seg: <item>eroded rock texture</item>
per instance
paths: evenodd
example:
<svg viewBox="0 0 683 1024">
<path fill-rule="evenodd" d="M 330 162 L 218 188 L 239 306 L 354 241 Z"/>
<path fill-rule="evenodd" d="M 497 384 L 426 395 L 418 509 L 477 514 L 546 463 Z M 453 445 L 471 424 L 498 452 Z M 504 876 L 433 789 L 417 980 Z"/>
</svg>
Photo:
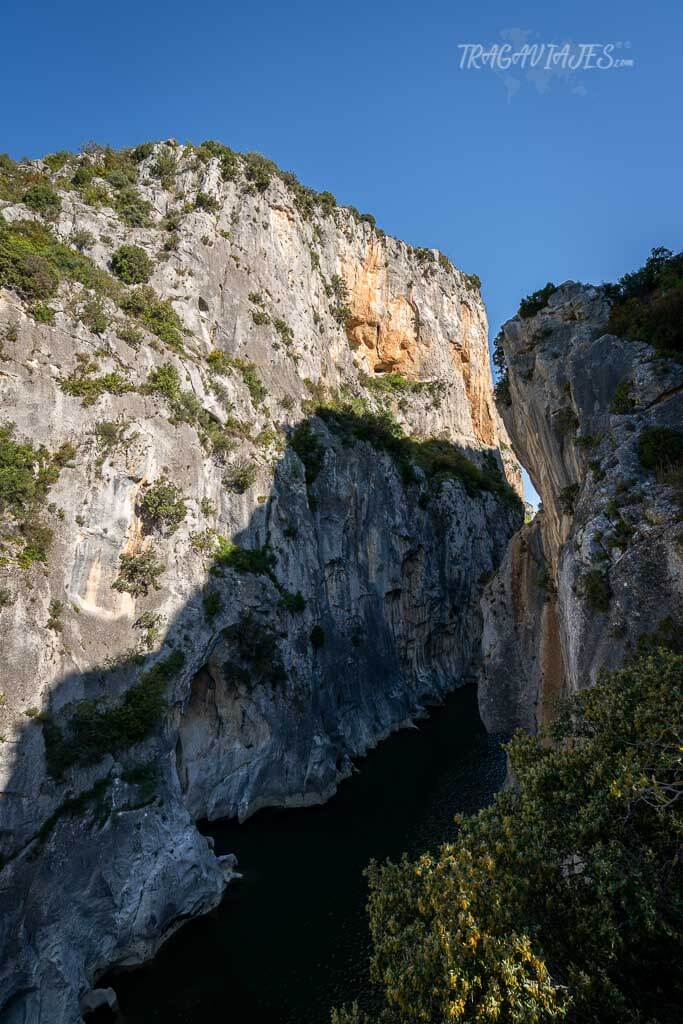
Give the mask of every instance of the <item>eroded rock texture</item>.
<svg viewBox="0 0 683 1024">
<path fill-rule="evenodd" d="M 480 581 L 494 570 L 521 518 L 498 470 L 518 486 L 518 470 L 492 402 L 484 307 L 472 281 L 434 252 L 417 253 L 341 208 L 306 207 L 298 190 L 276 173 L 257 178 L 252 164 L 168 145 L 139 153 L 133 182 L 149 212 L 138 218 L 117 168 L 106 178 L 97 151 L 80 161 L 96 170 L 86 187 L 72 187 L 74 160 L 51 177 L 62 204 L 50 230 L 105 273 L 121 244 L 140 246 L 152 262 L 153 296 L 127 284 L 96 286 L 61 253 L 61 284 L 46 303 L 12 287 L 0 291 L 0 393 L 9 455 L 37 485 L 34 496 L 10 495 L 0 581 L 2 828 L 0 1018 L 12 1024 L 54 1024 L 79 1020 L 79 998 L 108 966 L 142 961 L 185 919 L 217 904 L 234 865 L 219 862 L 193 824 L 198 817 L 247 816 L 266 804 L 303 805 L 325 800 L 359 755 L 479 668 Z M 416 466 L 396 441 L 396 424 L 413 437 L 443 437 L 446 462 L 456 452 L 480 468 L 473 478 L 437 461 Z M 5 202 L 0 213 L 7 223 L 41 220 L 22 202 Z"/>
<path fill-rule="evenodd" d="M 683 609 L 680 480 L 676 474 L 644 469 L 636 446 L 643 431 L 655 427 L 681 428 L 683 421 L 683 366 L 657 356 L 651 347 L 605 334 L 609 306 L 603 289 L 569 283 L 556 290 L 544 308 L 531 318 L 516 317 L 503 327 L 503 347 L 509 371 L 510 401 L 499 406 L 521 463 L 527 467 L 542 500 L 542 512 L 515 537 L 504 563 L 487 587 L 484 598 L 484 670 L 479 692 L 482 717 L 491 730 L 509 731 L 518 726 L 533 730 L 548 720 L 554 698 L 592 684 L 601 666 L 617 667 L 647 634 L 680 634 Z"/>
</svg>

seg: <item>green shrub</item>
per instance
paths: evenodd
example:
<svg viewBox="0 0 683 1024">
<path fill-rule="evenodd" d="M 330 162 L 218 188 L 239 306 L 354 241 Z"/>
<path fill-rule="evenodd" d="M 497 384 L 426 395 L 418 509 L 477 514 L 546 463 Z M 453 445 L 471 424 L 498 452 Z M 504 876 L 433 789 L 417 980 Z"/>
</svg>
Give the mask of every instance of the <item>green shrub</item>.
<svg viewBox="0 0 683 1024">
<path fill-rule="evenodd" d="M 481 280 L 479 276 L 475 274 L 469 274 L 465 273 L 464 275 L 466 288 L 470 291 L 481 292 Z"/>
<path fill-rule="evenodd" d="M 556 287 L 552 282 L 548 282 L 543 288 L 533 293 L 521 300 L 518 312 L 519 317 L 526 319 L 531 318 L 546 306 L 549 298 L 556 291 Z"/>
<path fill-rule="evenodd" d="M 130 227 L 145 227 L 149 225 L 150 221 L 151 204 L 141 196 L 137 189 L 131 186 L 127 186 L 120 191 L 116 197 L 114 207 L 123 222 Z"/>
<path fill-rule="evenodd" d="M 147 529 L 157 529 L 170 535 L 176 531 L 187 515 L 187 508 L 181 492 L 177 486 L 166 478 L 162 477 L 150 486 L 145 492 L 140 502 L 139 507 L 140 514 Z"/>
<path fill-rule="evenodd" d="M 213 590 L 206 590 L 202 597 L 202 604 L 205 617 L 209 620 L 213 619 L 220 611 L 222 607 L 222 603 L 219 593 Z"/>
<path fill-rule="evenodd" d="M 558 504 L 562 512 L 566 515 L 572 515 L 574 512 L 576 500 L 579 490 L 579 485 L 576 483 L 566 487 L 559 492 L 558 497 Z"/>
<path fill-rule="evenodd" d="M 545 737 L 518 735 L 507 748 L 514 786 L 498 793 L 491 806 L 468 818 L 458 817 L 451 842 L 413 862 L 369 866 L 372 979 L 383 987 L 383 1010 L 371 1020 L 439 1024 L 445 1021 L 485 1024 L 549 1024 L 554 1021 L 671 1024 L 679 1018 L 681 973 L 671 969 L 671 956 L 681 939 L 679 852 L 681 809 L 675 798 L 681 783 L 680 750 L 683 658 L 661 649 L 619 671 L 601 673 L 596 686 L 585 689 L 562 707 L 550 745 Z"/>
<path fill-rule="evenodd" d="M 579 579 L 578 588 L 579 592 L 593 611 L 604 613 L 608 611 L 611 599 L 611 589 L 607 575 L 601 569 L 593 569 L 584 573 Z"/>
<path fill-rule="evenodd" d="M 223 478 L 224 485 L 229 489 L 239 494 L 243 493 L 253 485 L 256 479 L 257 472 L 256 465 L 250 460 L 246 458 L 242 458 L 235 461 L 227 470 Z"/>
<path fill-rule="evenodd" d="M 130 594 L 134 597 L 145 596 L 149 593 L 150 587 L 156 590 L 160 589 L 158 580 L 167 567 L 158 559 L 153 549 L 150 548 L 137 554 L 122 554 L 119 559 L 120 563 L 118 576 L 112 585 L 112 589 Z"/>
<path fill-rule="evenodd" d="M 133 161 L 139 163 L 149 158 L 154 152 L 154 143 L 150 142 L 146 142 L 139 145 L 133 150 L 131 156 Z"/>
<path fill-rule="evenodd" d="M 223 636 L 229 643 L 233 644 L 240 662 L 247 666 L 246 669 L 232 661 L 226 662 L 227 670 L 223 672 L 227 684 L 238 682 L 249 685 L 260 683 L 272 686 L 284 685 L 287 677 L 279 647 L 277 635 L 269 626 L 262 622 L 251 612 L 243 613 L 238 623 L 223 630 Z"/>
<path fill-rule="evenodd" d="M 47 155 L 43 158 L 44 163 L 48 166 L 53 173 L 55 173 L 62 169 L 65 165 L 72 157 L 72 153 L 63 150 Z"/>
<path fill-rule="evenodd" d="M 312 429 L 309 423 L 304 421 L 295 428 L 291 435 L 289 443 L 291 448 L 299 457 L 304 465 L 306 484 L 309 489 L 317 477 L 324 463 L 324 448 L 319 439 Z"/>
<path fill-rule="evenodd" d="M 269 323 L 270 319 L 268 315 L 265 311 L 258 309 L 260 310 L 252 310 L 251 313 L 253 323 L 258 326 L 264 325 Z"/>
<path fill-rule="evenodd" d="M 509 373 L 503 346 L 504 336 L 504 332 L 500 330 L 494 340 L 492 361 L 497 373 L 497 379 L 494 388 L 494 394 L 497 401 L 506 406 L 511 406 L 511 397 L 509 379 Z"/>
<path fill-rule="evenodd" d="M 323 627 L 316 623 L 313 627 L 310 633 L 310 641 L 313 648 L 317 650 L 324 646 L 326 637 Z"/>
<path fill-rule="evenodd" d="M 171 349 L 178 352 L 183 352 L 183 324 L 170 301 L 161 299 L 150 285 L 141 285 L 133 290 L 123 297 L 120 303 L 122 309 L 127 313 L 137 319 Z"/>
<path fill-rule="evenodd" d="M 258 153 L 254 152 L 249 152 L 243 156 L 243 163 L 245 175 L 248 185 L 250 191 L 257 191 L 262 193 L 266 191 L 274 174 L 277 174 L 278 168 L 272 161 Z"/>
<path fill-rule="evenodd" d="M 138 680 L 125 693 L 120 703 L 102 708 L 93 700 L 85 700 L 77 703 L 62 727 L 52 716 L 44 716 L 43 733 L 48 770 L 53 777 L 58 778 L 73 764 L 95 762 L 107 754 L 115 754 L 145 739 L 160 723 L 167 704 L 165 693 L 168 682 L 177 676 L 185 661 L 183 652 L 175 651 L 141 674 Z"/>
<path fill-rule="evenodd" d="M 219 535 L 215 537 L 216 544 L 214 568 L 220 569 L 225 568 L 232 569 L 240 573 L 247 573 L 268 575 L 272 574 L 275 559 L 268 547 L 249 549 L 242 548 L 226 538 Z"/>
<path fill-rule="evenodd" d="M 111 261 L 112 270 L 116 276 L 126 284 L 143 284 L 148 282 L 153 270 L 153 263 L 143 249 L 134 245 L 123 245 L 113 253 Z"/>
<path fill-rule="evenodd" d="M 210 213 L 217 213 L 220 209 L 220 203 L 216 198 L 204 192 L 199 191 L 195 199 L 195 209 L 204 211 Z"/>
<path fill-rule="evenodd" d="M 61 472 L 71 461 L 76 453 L 74 445 L 64 444 L 53 454 L 43 447 L 36 448 L 31 443 L 16 441 L 14 423 L 0 423 L 0 517 L 3 521 L 3 538 L 23 547 L 18 559 L 20 567 L 27 568 L 36 561 L 45 562 L 52 539 L 52 531 L 45 523 L 42 517 L 47 495 L 51 487 L 58 479 Z"/>
<path fill-rule="evenodd" d="M 683 252 L 675 255 L 669 250 L 661 247 L 653 249 L 650 256 L 642 268 L 621 278 L 617 285 L 606 286 L 607 295 L 613 302 L 607 327 L 608 331 L 618 336 L 649 343 L 654 346 L 661 355 L 670 356 L 679 360 L 683 358 Z"/>
<path fill-rule="evenodd" d="M 145 393 L 156 393 L 160 394 L 167 399 L 170 403 L 174 403 L 179 397 L 181 393 L 180 379 L 176 367 L 168 363 L 153 369 L 149 372 L 147 380 L 144 387 Z"/>
<path fill-rule="evenodd" d="M 94 376 L 94 369 L 87 364 L 82 366 L 67 377 L 60 379 L 59 386 L 63 392 L 73 397 L 80 397 L 84 406 L 92 405 L 105 393 L 109 393 L 119 396 L 133 390 L 132 385 L 120 374 L 116 371 L 98 376 Z"/>
<path fill-rule="evenodd" d="M 61 199 L 49 182 L 43 182 L 32 185 L 24 194 L 22 200 L 25 205 L 49 219 L 54 219 L 58 216 L 61 209 Z"/>
<path fill-rule="evenodd" d="M 635 408 L 636 404 L 633 395 L 633 384 L 627 379 L 623 379 L 617 384 L 610 408 L 610 411 L 614 414 L 630 414 Z"/>
<path fill-rule="evenodd" d="M 647 427 L 641 431 L 637 441 L 637 449 L 641 465 L 646 469 L 652 471 L 664 471 L 682 463 L 683 459 L 683 433 L 667 427 Z"/>
<path fill-rule="evenodd" d="M 106 331 L 110 324 L 110 317 L 100 297 L 96 295 L 87 299 L 80 309 L 79 318 L 89 329 L 93 333 L 100 335 Z"/>
<path fill-rule="evenodd" d="M 39 323 L 54 324 L 55 318 L 55 311 L 48 305 L 39 302 L 32 305 L 30 309 L 30 312 L 34 320 Z"/>
<path fill-rule="evenodd" d="M 177 160 L 175 155 L 172 151 L 164 150 L 160 150 L 157 154 L 156 158 L 150 169 L 151 174 L 159 179 L 164 188 L 168 189 L 172 188 L 177 170 Z"/>
<path fill-rule="evenodd" d="M 91 248 L 96 242 L 95 236 L 89 231 L 85 229 L 78 229 L 73 231 L 69 237 L 70 242 L 79 252 L 83 252 L 84 249 Z"/>
<path fill-rule="evenodd" d="M 284 591 L 281 596 L 281 604 L 284 609 L 292 613 L 299 614 L 304 612 L 306 607 L 306 601 L 301 592 L 292 593 Z"/>
</svg>

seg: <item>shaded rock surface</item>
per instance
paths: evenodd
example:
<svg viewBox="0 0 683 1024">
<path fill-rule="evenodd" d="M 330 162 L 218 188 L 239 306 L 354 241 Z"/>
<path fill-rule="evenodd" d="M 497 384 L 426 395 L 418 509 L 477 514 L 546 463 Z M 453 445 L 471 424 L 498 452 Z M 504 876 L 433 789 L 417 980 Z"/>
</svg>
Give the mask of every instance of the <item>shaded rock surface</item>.
<svg viewBox="0 0 683 1024">
<path fill-rule="evenodd" d="M 610 308 L 603 289 L 568 282 L 557 289 L 542 310 L 528 320 L 518 316 L 504 325 L 502 342 L 509 373 L 510 401 L 499 405 L 515 449 L 542 499 L 542 512 L 515 537 L 503 564 L 488 585 L 483 598 L 483 672 L 480 684 L 480 709 L 490 730 L 507 732 L 519 726 L 533 730 L 548 720 L 554 698 L 592 684 L 601 666 L 616 667 L 645 635 L 666 631 L 680 636 L 683 613 L 683 559 L 680 481 L 675 474 L 654 473 L 641 465 L 636 444 L 643 429 L 662 426 L 680 430 L 683 424 L 683 366 L 658 356 L 650 346 L 605 334 Z"/>
<path fill-rule="evenodd" d="M 44 562 L 24 547 L 16 524 L 3 552 L 0 642 L 2 646 L 1 729 L 0 1020 L 13 1024 L 57 1024 L 80 1020 L 79 1001 L 109 966 L 135 964 L 150 956 L 183 921 L 216 905 L 236 865 L 218 858 L 193 824 L 199 817 L 248 816 L 264 805 L 305 805 L 327 799 L 361 754 L 479 668 L 480 580 L 494 571 L 521 516 L 508 496 L 453 474 L 410 472 L 385 450 L 315 415 L 318 403 L 341 404 L 359 418 L 388 411 L 410 435 L 441 437 L 489 475 L 501 470 L 519 488 L 519 470 L 492 400 L 484 305 L 472 281 L 432 250 L 415 251 L 340 208 L 304 215 L 291 186 L 278 175 L 257 189 L 242 165 L 225 181 L 217 157 L 201 162 L 189 147 L 157 146 L 138 165 L 135 187 L 150 207 L 149 223 L 135 228 L 122 222 L 114 188 L 95 177 L 99 206 L 70 186 L 73 165 L 51 176 L 63 204 L 53 227 L 60 241 L 77 241 L 103 272 L 119 245 L 134 243 L 153 260 L 152 286 L 180 320 L 182 340 L 161 330 L 154 316 L 132 322 L 106 295 L 93 313 L 87 288 L 63 281 L 46 314 L 11 290 L 0 290 L 0 399 L 17 441 L 52 453 L 71 445 L 34 516 L 54 535 Z M 109 735 L 85 757 L 69 744 L 78 717 L 81 739 L 106 710 L 124 705 L 143 674 L 171 663 L 160 720 L 129 748 Z M 120 556 L 152 556 L 159 571 L 140 585 L 114 589 L 125 563 Z M 174 485 L 176 518 L 150 517 L 145 498 L 160 480 Z M 176 159 L 173 187 L 159 183 L 154 162 L 171 151 Z M 6 202 L 0 212 L 7 222 L 38 219 L 25 205 Z M 295 425 L 309 424 L 297 453 L 290 442 Z M 403 375 L 382 384 L 383 372 Z"/>
</svg>

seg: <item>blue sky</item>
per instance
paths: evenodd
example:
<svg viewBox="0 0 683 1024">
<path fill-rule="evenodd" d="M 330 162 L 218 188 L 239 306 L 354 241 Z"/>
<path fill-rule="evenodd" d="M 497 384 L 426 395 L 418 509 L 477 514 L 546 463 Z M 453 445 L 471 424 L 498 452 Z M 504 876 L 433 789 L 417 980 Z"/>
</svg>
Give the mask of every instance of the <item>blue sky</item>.
<svg viewBox="0 0 683 1024">
<path fill-rule="evenodd" d="M 481 275 L 493 336 L 503 320 L 515 313 L 520 297 L 551 280 L 607 281 L 642 263 L 652 245 L 683 246 L 683 205 L 680 200 L 683 147 L 680 119 L 683 10 L 671 2 L 577 2 L 555 11 L 546 3 L 368 2 L 331 5 L 310 2 L 242 4 L 119 1 L 114 7 L 74 2 L 25 4 L 10 0 L 3 11 L 2 112 L 0 148 L 19 158 L 77 146 L 91 139 L 118 147 L 166 137 L 195 141 L 214 137 L 239 150 L 261 150 L 307 183 L 375 215 L 381 227 L 415 244 L 440 247 L 461 268 Z M 521 71 L 461 70 L 459 43 L 503 43 L 509 30 L 527 31 L 529 43 L 631 43 L 613 52 L 634 60 L 634 67 L 579 71 L 534 82 Z"/>
</svg>

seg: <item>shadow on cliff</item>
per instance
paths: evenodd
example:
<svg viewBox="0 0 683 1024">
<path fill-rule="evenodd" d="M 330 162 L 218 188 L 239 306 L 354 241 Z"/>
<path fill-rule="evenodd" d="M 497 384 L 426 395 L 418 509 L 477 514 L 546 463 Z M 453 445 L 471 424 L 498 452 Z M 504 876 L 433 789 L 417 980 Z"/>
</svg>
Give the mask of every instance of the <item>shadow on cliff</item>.
<svg viewBox="0 0 683 1024">
<path fill-rule="evenodd" d="M 363 443 L 385 479 L 390 459 L 396 470 L 389 484 L 413 518 L 437 516 L 433 533 L 440 538 L 437 497 L 444 481 L 457 481 L 471 498 L 494 494 L 508 511 L 510 527 L 507 536 L 521 523 L 521 503 L 505 481 L 499 453 L 483 455 L 443 440 L 406 438 L 389 415 L 360 412 L 348 407 L 320 407 L 293 429 L 287 427 L 287 445 L 278 463 L 269 495 L 253 510 L 248 526 L 229 541 L 208 530 L 194 542 L 204 549 L 210 563 L 204 585 L 196 591 L 167 626 L 159 649 L 139 650 L 84 673 L 70 673 L 51 688 L 47 705 L 23 727 L 15 745 L 13 778 L 3 796 L 4 824 L 0 832 L 7 861 L 36 860 L 60 821 L 77 816 L 91 821 L 92 828 L 101 829 L 113 811 L 132 810 L 158 803 L 162 756 L 170 753 L 179 722 L 192 696 L 192 684 L 219 641 L 229 653 L 222 666 L 225 683 L 247 691 L 258 683 L 283 688 L 289 676 L 280 645 L 285 638 L 314 665 L 313 682 L 324 673 L 354 672 L 362 661 L 364 673 L 401 673 L 402 667 L 389 630 L 381 630 L 360 611 L 347 637 L 335 636 L 336 624 L 324 602 L 326 582 L 321 572 L 319 594 L 308 594 L 280 582 L 304 578 L 296 570 L 313 529 L 318 539 L 324 536 L 327 488 L 325 476 L 326 453 Z M 148 648 L 156 647 L 159 622 L 153 609 L 156 578 L 149 562 L 135 566 L 129 583 L 139 601 L 136 637 L 145 638 Z M 6 992 L 0 1015 L 21 999 L 32 981 L 19 971 Z M 7 924 L 30 912 L 30 900 L 19 908 L 15 892 L 2 884 L 0 899 L 13 905 Z M 126 784 L 127 804 L 113 804 L 111 791 L 115 776 Z M 35 793 L 35 770 L 28 767 L 40 762 L 44 754 L 48 780 Z M 376 483 L 362 475 L 366 463 L 359 457 L 357 490 Z M 247 489 L 248 480 L 232 477 L 231 488 L 238 492 Z M 345 753 L 340 735 L 337 770 Z"/>
</svg>

